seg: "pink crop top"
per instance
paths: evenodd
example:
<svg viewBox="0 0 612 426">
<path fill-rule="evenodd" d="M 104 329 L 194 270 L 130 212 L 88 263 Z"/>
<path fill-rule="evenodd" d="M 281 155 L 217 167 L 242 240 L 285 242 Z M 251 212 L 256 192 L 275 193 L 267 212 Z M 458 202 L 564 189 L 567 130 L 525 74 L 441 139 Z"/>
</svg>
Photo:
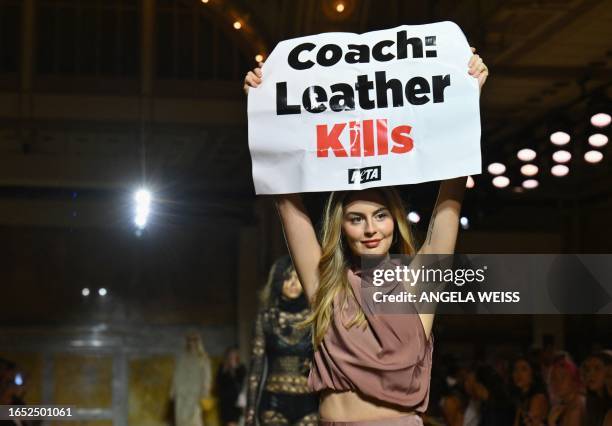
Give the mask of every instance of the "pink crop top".
<svg viewBox="0 0 612 426">
<path fill-rule="evenodd" d="M 374 291 L 384 290 L 387 294 L 404 287 L 399 282 L 382 288 L 365 284 L 362 289 L 361 272 L 348 269 L 348 280 L 360 305 L 364 311 L 368 324 L 367 328 L 354 326 L 348 329 L 342 324 L 347 324 L 354 316 L 356 309 L 355 297 L 349 297 L 344 313 L 340 313 L 335 299 L 333 318 L 321 344 L 314 354 L 313 363 L 308 379 L 310 390 L 317 391 L 328 389 L 339 391 L 358 391 L 366 396 L 412 409 L 419 412 L 425 412 L 428 406 L 433 346 L 433 334 L 427 339 L 420 317 L 417 313 L 411 314 L 374 314 L 369 303 L 362 304 L 361 296 L 370 297 Z"/>
</svg>

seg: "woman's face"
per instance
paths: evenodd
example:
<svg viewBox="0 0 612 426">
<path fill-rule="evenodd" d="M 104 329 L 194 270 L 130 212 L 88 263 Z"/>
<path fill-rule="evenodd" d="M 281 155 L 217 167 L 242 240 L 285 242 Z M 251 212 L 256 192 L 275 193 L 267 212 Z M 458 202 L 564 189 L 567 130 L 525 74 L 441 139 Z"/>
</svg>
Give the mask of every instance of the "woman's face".
<svg viewBox="0 0 612 426">
<path fill-rule="evenodd" d="M 532 380 L 532 371 L 531 367 L 527 361 L 523 360 L 519 360 L 515 362 L 512 375 L 515 386 L 521 389 L 528 389 L 531 384 Z"/>
<path fill-rule="evenodd" d="M 592 391 L 598 391 L 604 388 L 605 382 L 605 373 L 606 375 L 605 366 L 603 360 L 595 357 L 588 357 L 585 361 L 582 367 L 583 378 L 588 389 Z"/>
<path fill-rule="evenodd" d="M 352 253 L 357 256 L 366 255 L 386 255 L 389 251 L 393 241 L 394 221 L 384 202 L 382 195 L 376 191 L 366 190 L 348 199 L 343 209 L 342 232 Z"/>
<path fill-rule="evenodd" d="M 297 299 L 302 293 L 302 287 L 296 272 L 294 269 L 291 269 L 291 273 L 289 275 L 284 281 L 282 291 L 283 296 L 289 299 Z"/>
<path fill-rule="evenodd" d="M 562 398 L 566 398 L 572 393 L 575 388 L 575 384 L 569 369 L 562 365 L 555 365 L 552 367 L 550 384 L 552 389 L 555 394 Z"/>
</svg>

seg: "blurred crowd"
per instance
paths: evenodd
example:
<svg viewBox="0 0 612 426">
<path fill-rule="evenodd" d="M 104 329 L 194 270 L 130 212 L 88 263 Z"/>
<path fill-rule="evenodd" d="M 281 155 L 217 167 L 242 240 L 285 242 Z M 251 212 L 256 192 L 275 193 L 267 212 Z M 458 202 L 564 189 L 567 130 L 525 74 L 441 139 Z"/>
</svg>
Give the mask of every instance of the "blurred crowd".
<svg viewBox="0 0 612 426">
<path fill-rule="evenodd" d="M 445 424 L 451 426 L 531 426 L 535 425 L 586 426 L 612 425 L 612 351 L 602 350 L 591 353 L 578 365 L 567 351 L 535 350 L 508 360 L 501 358 L 489 363 L 460 360 L 452 355 L 444 356 L 432 376 L 430 403 L 426 424 Z"/>
<path fill-rule="evenodd" d="M 452 355 L 444 355 L 436 365 L 432 376 L 429 409 L 424 419 L 425 425 L 474 426 L 533 426 L 537 425 L 556 426 L 612 426 L 612 350 L 601 350 L 591 353 L 578 364 L 567 351 L 535 350 L 511 359 L 500 358 L 489 362 L 464 360 Z M 173 381 L 171 397 L 175 405 L 174 425 L 201 425 L 202 412 L 211 409 L 211 403 L 216 405 L 222 426 L 236 426 L 244 421 L 247 370 L 240 361 L 237 347 L 228 348 L 216 374 L 212 375 L 209 360 L 198 334 L 190 333 L 187 337 L 185 354 L 178 360 Z M 0 405 L 25 405 L 23 380 L 15 362 L 0 358 Z M 18 423 L 0 419 L 0 425 L 32 426 L 40 423 L 31 421 Z M 215 397 L 210 397 L 213 388 Z"/>
</svg>

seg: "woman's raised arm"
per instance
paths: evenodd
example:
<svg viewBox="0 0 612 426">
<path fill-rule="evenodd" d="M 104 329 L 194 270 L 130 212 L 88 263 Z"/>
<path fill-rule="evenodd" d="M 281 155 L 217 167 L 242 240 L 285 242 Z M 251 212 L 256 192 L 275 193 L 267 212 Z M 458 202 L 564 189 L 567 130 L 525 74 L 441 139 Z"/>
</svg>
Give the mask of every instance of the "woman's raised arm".
<svg viewBox="0 0 612 426">
<path fill-rule="evenodd" d="M 318 267 L 321 256 L 321 248 L 317 239 L 314 227 L 307 213 L 302 201 L 300 194 L 275 195 L 275 202 L 281 221 L 287 245 L 295 268 L 308 301 L 312 301 L 317 290 L 319 281 L 318 274 Z"/>
<path fill-rule="evenodd" d="M 430 221 L 426 239 L 419 251 L 420 254 L 453 254 L 455 250 L 461 206 L 465 190 L 466 176 L 442 181 L 437 200 Z M 472 46 L 471 49 L 473 54 L 468 63 L 468 73 L 473 77 L 477 79 L 479 88 L 481 90 L 489 74 L 488 68 L 484 63 L 481 57 L 475 53 L 476 49 Z"/>
<path fill-rule="evenodd" d="M 321 255 L 321 248 L 318 242 L 314 228 L 303 204 L 300 194 L 275 195 L 275 202 L 281 221 L 288 249 L 305 294 L 308 300 L 312 301 L 318 287 L 318 267 Z M 247 95 L 250 88 L 257 88 L 262 82 L 263 77 L 261 68 L 264 64 L 259 62 L 258 67 L 247 73 L 244 80 L 243 89 Z"/>
<path fill-rule="evenodd" d="M 466 180 L 466 176 L 442 181 L 440 187 L 438 195 L 430 221 L 425 241 L 419 250 L 419 254 L 453 254 L 455 249 L 459 223 L 461 206 L 465 190 Z"/>
</svg>

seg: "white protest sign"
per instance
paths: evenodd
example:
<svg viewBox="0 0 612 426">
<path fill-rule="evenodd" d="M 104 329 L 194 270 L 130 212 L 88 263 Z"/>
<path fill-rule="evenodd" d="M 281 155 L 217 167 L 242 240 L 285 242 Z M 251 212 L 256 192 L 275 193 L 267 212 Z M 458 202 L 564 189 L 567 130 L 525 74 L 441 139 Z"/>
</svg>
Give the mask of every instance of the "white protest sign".
<svg viewBox="0 0 612 426">
<path fill-rule="evenodd" d="M 328 33 L 282 41 L 275 48 L 263 66 L 263 82 L 257 89 L 250 88 L 248 99 L 248 133 L 256 194 L 269 194 L 358 189 L 379 186 L 416 183 L 481 173 L 479 96 L 477 80 L 468 74 L 468 62 L 472 54 L 466 39 L 460 28 L 451 21 L 432 24 L 400 27 L 361 34 L 345 33 Z"/>
</svg>

